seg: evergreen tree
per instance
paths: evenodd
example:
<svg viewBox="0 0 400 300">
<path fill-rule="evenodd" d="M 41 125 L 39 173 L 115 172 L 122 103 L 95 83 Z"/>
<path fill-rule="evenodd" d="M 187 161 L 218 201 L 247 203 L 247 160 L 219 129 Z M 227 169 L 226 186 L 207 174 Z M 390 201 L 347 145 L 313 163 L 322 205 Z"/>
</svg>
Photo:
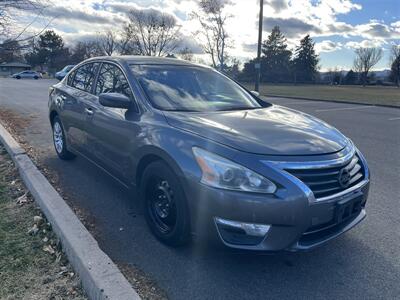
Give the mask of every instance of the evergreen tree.
<svg viewBox="0 0 400 300">
<path fill-rule="evenodd" d="M 252 59 L 245 63 L 244 64 L 243 70 L 239 73 L 238 78 L 239 81 L 248 82 L 254 82 L 256 77 L 256 73 L 255 64 L 257 61 L 257 59 Z"/>
<path fill-rule="evenodd" d="M 30 65 L 43 67 L 43 65 L 47 66 L 50 72 L 54 72 L 63 67 L 69 62 L 70 54 L 68 48 L 64 48 L 64 43 L 61 36 L 56 33 L 52 30 L 48 30 L 39 36 L 39 40 L 34 44 L 32 52 L 27 54 L 26 59 Z"/>
<path fill-rule="evenodd" d="M 352 85 L 356 84 L 357 78 L 357 74 L 352 70 L 350 70 L 346 75 L 344 79 L 344 83 L 348 85 Z"/>
<path fill-rule="evenodd" d="M 399 87 L 400 79 L 400 45 L 393 45 L 391 52 L 392 52 L 391 57 L 391 71 L 389 77 L 390 80 L 395 83 L 397 87 Z"/>
<path fill-rule="evenodd" d="M 300 41 L 300 45 L 296 48 L 293 63 L 294 74 L 295 78 L 295 82 L 314 82 L 319 68 L 318 64 L 319 62 L 319 58 L 314 48 L 315 44 L 308 34 Z"/>
<path fill-rule="evenodd" d="M 263 42 L 262 49 L 263 57 L 262 55 L 261 63 L 262 67 L 261 72 L 262 72 L 261 76 L 263 81 L 274 82 L 284 82 L 290 80 L 290 59 L 292 54 L 290 50 L 287 49 L 287 41 L 284 35 L 280 32 L 279 26 L 275 26 L 272 30 L 267 40 Z"/>
</svg>

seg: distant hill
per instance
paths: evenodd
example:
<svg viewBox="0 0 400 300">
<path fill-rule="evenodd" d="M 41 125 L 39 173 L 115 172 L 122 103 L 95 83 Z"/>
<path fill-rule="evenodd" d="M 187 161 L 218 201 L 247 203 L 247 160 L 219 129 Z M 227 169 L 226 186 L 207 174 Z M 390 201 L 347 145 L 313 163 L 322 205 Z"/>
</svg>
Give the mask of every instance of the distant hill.
<svg viewBox="0 0 400 300">
<path fill-rule="evenodd" d="M 376 78 L 382 79 L 386 79 L 390 74 L 391 71 L 388 69 L 384 69 L 386 70 L 378 71 L 373 71 L 374 75 L 375 73 Z"/>
<path fill-rule="evenodd" d="M 383 69 L 385 70 L 375 71 L 369 72 L 374 74 L 376 79 L 380 79 L 383 80 L 387 79 L 390 74 L 390 69 Z M 319 72 L 321 78 L 325 78 L 325 77 L 330 75 L 330 72 Z M 343 76 L 345 76 L 348 72 L 348 70 L 343 70 Z"/>
</svg>

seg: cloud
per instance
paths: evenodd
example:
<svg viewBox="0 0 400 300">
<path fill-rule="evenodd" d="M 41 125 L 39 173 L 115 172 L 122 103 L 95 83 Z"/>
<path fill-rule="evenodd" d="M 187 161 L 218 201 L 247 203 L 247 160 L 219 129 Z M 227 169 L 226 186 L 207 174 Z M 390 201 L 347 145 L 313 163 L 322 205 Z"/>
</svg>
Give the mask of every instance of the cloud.
<svg viewBox="0 0 400 300">
<path fill-rule="evenodd" d="M 265 17 L 263 21 L 264 30 L 269 31 L 275 26 L 279 26 L 281 30 L 287 37 L 292 38 L 298 37 L 302 35 L 309 34 L 318 33 L 322 33 L 321 29 L 314 25 L 293 17 L 284 19 L 284 18 Z"/>
<path fill-rule="evenodd" d="M 352 41 L 348 42 L 345 44 L 346 48 L 352 49 L 363 48 L 379 48 L 383 46 L 383 45 L 387 43 L 381 40 L 364 40 L 360 41 Z"/>
<path fill-rule="evenodd" d="M 334 52 L 332 51 L 340 50 L 342 45 L 341 43 L 336 43 L 330 40 L 325 40 L 321 42 L 315 44 L 316 51 L 319 53 L 324 52 Z"/>
<path fill-rule="evenodd" d="M 266 2 L 272 7 L 275 11 L 276 12 L 278 13 L 282 11 L 287 9 L 288 8 L 288 4 L 287 0 L 270 0 Z"/>
<path fill-rule="evenodd" d="M 361 36 L 372 38 L 394 38 L 396 34 L 400 37 L 400 32 L 395 32 L 395 29 L 392 28 L 385 24 L 379 22 L 379 21 L 375 20 L 371 20 L 370 23 L 356 26 L 356 28 L 358 32 Z"/>
<path fill-rule="evenodd" d="M 69 7 L 59 6 L 50 6 L 44 11 L 44 15 L 49 16 L 47 17 L 52 17 L 56 20 L 65 20 L 69 21 L 73 20 L 81 22 L 92 23 L 109 24 L 116 23 L 120 23 L 125 20 L 116 15 L 108 15 L 102 14 L 95 12 L 86 11 Z"/>
<path fill-rule="evenodd" d="M 352 25 L 342 22 L 335 22 L 331 24 L 328 24 L 327 27 L 327 33 L 332 34 L 330 35 L 340 34 L 344 34 L 346 35 L 354 30 L 354 28 Z"/>
<path fill-rule="evenodd" d="M 134 3 L 118 2 L 111 2 L 106 4 L 105 3 L 104 8 L 107 10 L 117 13 L 124 13 L 126 14 L 130 12 L 131 10 L 136 9 L 141 9 L 143 8 Z"/>
<path fill-rule="evenodd" d="M 204 54 L 202 47 L 195 41 L 192 37 L 183 35 L 181 38 L 181 41 L 177 48 L 178 51 L 187 47 L 188 48 L 194 53 L 192 54 Z"/>
<path fill-rule="evenodd" d="M 258 44 L 256 43 L 245 43 L 241 45 L 243 46 L 242 47 L 245 52 L 253 52 L 257 51 L 257 48 Z"/>
</svg>

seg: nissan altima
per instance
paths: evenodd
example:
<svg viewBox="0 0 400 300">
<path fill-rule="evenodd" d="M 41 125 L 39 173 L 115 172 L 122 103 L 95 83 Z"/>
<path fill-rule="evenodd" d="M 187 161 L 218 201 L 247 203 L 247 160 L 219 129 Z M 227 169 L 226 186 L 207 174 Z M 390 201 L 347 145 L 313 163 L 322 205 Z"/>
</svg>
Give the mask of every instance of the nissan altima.
<svg viewBox="0 0 400 300">
<path fill-rule="evenodd" d="M 268 251 L 290 250 L 295 251 L 312 249 L 348 231 L 364 219 L 370 179 L 366 160 L 351 140 L 330 125 L 310 115 L 266 102 L 231 79 L 211 68 L 175 59 L 129 56 L 92 58 L 79 64 L 60 82 L 49 89 L 49 117 L 52 128 L 55 150 L 60 159 L 68 160 L 80 155 L 99 167 L 124 186 L 137 189 L 141 205 L 150 230 L 161 242 L 174 246 L 187 244 L 194 235 L 207 237 L 233 248 Z"/>
</svg>

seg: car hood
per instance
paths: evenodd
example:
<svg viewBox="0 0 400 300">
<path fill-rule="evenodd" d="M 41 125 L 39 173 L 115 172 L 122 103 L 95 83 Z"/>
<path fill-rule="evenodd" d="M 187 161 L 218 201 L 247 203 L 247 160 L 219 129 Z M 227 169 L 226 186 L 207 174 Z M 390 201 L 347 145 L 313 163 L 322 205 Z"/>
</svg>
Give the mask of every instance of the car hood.
<svg viewBox="0 0 400 300">
<path fill-rule="evenodd" d="M 267 108 L 235 111 L 211 112 L 174 112 L 168 111 L 164 112 L 168 123 L 173 127 L 192 132 L 203 137 L 242 151 L 258 154 L 269 155 L 317 155 L 333 153 L 341 150 L 348 144 L 348 139 L 333 127 L 318 119 L 309 115 L 290 109 L 279 106 L 273 105 Z"/>
</svg>

